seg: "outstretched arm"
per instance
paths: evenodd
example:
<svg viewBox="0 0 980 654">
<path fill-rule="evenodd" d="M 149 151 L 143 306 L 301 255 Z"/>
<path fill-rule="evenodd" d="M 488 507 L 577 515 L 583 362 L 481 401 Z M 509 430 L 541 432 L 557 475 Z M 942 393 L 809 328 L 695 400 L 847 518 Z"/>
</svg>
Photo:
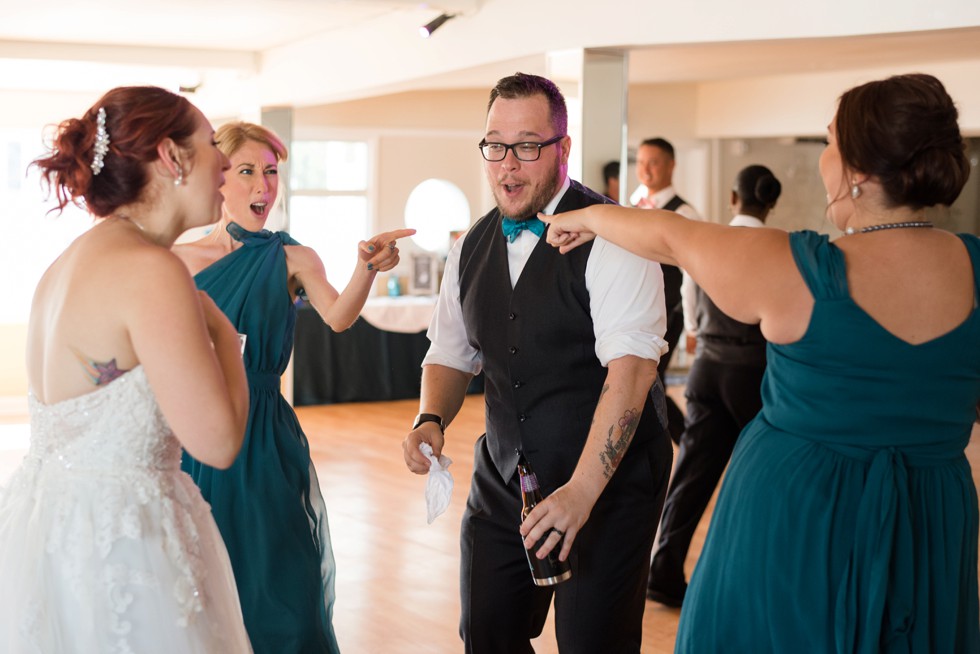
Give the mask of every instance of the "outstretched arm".
<svg viewBox="0 0 980 654">
<path fill-rule="evenodd" d="M 539 214 L 539 218 L 549 224 L 548 242 L 566 253 L 598 235 L 642 257 L 671 265 L 679 265 L 672 245 L 678 238 L 684 240 L 685 226 L 709 224 L 687 220 L 672 211 L 627 208 L 616 205 L 597 204 L 582 209 L 549 216 Z M 658 229 L 650 229 L 655 224 Z"/>
<path fill-rule="evenodd" d="M 410 236 L 415 233 L 415 229 L 401 229 L 380 234 L 366 241 L 361 241 L 358 246 L 359 260 L 349 283 L 340 294 L 327 280 L 322 261 L 312 248 L 301 246 L 287 246 L 287 264 L 289 268 L 292 288 L 302 288 L 322 319 L 336 332 L 347 330 L 358 317 L 372 289 L 377 273 L 389 271 L 397 265 L 400 259 L 399 251 L 396 245 L 397 239 Z"/>
<path fill-rule="evenodd" d="M 642 257 L 682 267 L 726 314 L 744 323 L 760 323 L 767 340 L 782 343 L 796 341 L 805 331 L 813 306 L 813 299 L 794 261 L 786 232 L 778 229 L 733 227 L 700 221 L 689 220 L 669 211 L 625 208 L 614 205 L 594 205 L 587 208 L 550 216 L 538 215 L 544 222 L 549 223 L 548 241 L 564 253 L 597 236 L 612 242 Z"/>
</svg>

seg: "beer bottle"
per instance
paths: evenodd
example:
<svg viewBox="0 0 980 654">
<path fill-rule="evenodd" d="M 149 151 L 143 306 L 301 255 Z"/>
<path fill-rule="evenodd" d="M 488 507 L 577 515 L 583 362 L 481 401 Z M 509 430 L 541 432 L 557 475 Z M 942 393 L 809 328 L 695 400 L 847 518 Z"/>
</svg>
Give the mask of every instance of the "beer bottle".
<svg viewBox="0 0 980 654">
<path fill-rule="evenodd" d="M 535 551 L 526 548 L 526 553 L 534 584 L 538 586 L 552 586 L 570 578 L 572 574 L 568 561 L 561 561 L 558 556 L 562 546 L 563 538 L 549 553 L 544 559 L 537 558 Z M 519 459 L 517 469 L 519 475 L 523 507 L 521 516 L 522 522 L 536 505 L 544 500 L 535 474 L 522 452 L 518 450 Z M 536 544 L 535 550 L 541 547 L 546 538 L 540 538 Z"/>
</svg>

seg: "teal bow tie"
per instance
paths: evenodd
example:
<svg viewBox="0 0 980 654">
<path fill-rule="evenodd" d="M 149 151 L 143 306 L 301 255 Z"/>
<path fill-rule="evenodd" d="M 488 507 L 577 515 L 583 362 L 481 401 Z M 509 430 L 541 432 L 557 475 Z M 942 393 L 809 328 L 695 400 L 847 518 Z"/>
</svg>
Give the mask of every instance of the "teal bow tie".
<svg viewBox="0 0 980 654">
<path fill-rule="evenodd" d="M 543 235 L 546 230 L 546 225 L 536 217 L 532 217 L 524 220 L 515 220 L 507 218 L 503 219 L 501 224 L 503 233 L 509 242 L 513 243 L 525 228 L 539 237 Z"/>
</svg>

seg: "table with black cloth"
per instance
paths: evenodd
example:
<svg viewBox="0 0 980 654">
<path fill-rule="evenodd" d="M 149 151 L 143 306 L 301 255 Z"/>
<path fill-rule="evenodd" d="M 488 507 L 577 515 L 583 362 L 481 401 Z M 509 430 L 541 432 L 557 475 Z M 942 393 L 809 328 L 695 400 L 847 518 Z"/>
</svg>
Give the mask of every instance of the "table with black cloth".
<svg viewBox="0 0 980 654">
<path fill-rule="evenodd" d="M 426 331 L 436 301 L 435 297 L 370 298 L 358 319 L 350 329 L 340 333 L 333 332 L 322 320 L 312 307 L 303 304 L 298 310 L 294 348 L 294 405 L 299 406 L 353 402 L 419 398 L 422 361 L 429 347 Z M 482 377 L 470 386 L 469 392 L 482 392 Z"/>
</svg>

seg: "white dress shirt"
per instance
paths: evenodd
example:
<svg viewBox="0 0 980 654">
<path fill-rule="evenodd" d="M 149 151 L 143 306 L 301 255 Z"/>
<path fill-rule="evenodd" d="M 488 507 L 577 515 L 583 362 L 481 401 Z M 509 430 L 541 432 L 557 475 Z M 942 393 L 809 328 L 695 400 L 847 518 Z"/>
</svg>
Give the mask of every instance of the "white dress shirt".
<svg viewBox="0 0 980 654">
<path fill-rule="evenodd" d="M 662 209 L 673 197 L 677 195 L 675 188 L 671 185 L 656 192 L 651 198 L 647 196 L 647 190 L 645 186 L 641 185 L 637 190 L 632 197 L 637 199 L 632 203 L 640 208 L 653 208 Z M 688 219 L 697 220 L 702 220 L 700 214 L 690 205 L 685 202 L 674 211 Z"/>
<path fill-rule="evenodd" d="M 596 238 L 586 266 L 585 280 L 590 299 L 590 310 L 596 339 L 595 352 L 601 364 L 606 367 L 610 361 L 629 354 L 658 362 L 668 348 L 663 336 L 666 326 L 662 271 L 658 264 L 639 257 L 601 238 Z M 474 374 L 482 371 L 482 353 L 468 343 L 460 302 L 459 275 L 460 253 L 466 234 L 454 243 L 447 260 L 439 297 L 427 334 L 431 344 L 422 365 L 437 364 Z M 523 230 L 513 243 L 507 242 L 508 263 L 512 288 L 517 282 L 530 255 L 540 238 L 528 230 Z M 570 185 L 567 176 L 559 191 L 542 212 L 551 216 Z"/>
</svg>

